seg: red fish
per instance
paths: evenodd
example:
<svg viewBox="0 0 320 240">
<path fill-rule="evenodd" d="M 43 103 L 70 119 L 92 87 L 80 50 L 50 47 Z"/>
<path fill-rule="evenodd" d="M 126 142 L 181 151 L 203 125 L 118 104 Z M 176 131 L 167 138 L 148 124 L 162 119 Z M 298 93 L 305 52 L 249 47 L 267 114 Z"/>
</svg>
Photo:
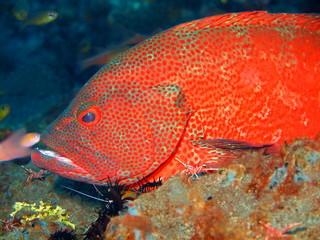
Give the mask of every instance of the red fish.
<svg viewBox="0 0 320 240">
<path fill-rule="evenodd" d="M 276 146 L 285 140 L 300 136 L 314 137 L 320 130 L 320 16 L 311 14 L 272 14 L 265 12 L 244 12 L 227 14 L 205 18 L 179 25 L 146 40 L 116 57 L 91 78 L 89 82 L 83 87 L 69 106 L 40 136 L 49 149 L 36 149 L 31 156 L 34 164 L 65 177 L 90 183 L 104 184 L 109 180 L 119 180 L 124 183 L 134 183 L 140 178 L 158 176 L 165 178 L 186 168 L 181 162 L 193 167 L 205 166 L 220 167 L 228 165 L 234 157 L 234 153 L 247 148 Z"/>
</svg>

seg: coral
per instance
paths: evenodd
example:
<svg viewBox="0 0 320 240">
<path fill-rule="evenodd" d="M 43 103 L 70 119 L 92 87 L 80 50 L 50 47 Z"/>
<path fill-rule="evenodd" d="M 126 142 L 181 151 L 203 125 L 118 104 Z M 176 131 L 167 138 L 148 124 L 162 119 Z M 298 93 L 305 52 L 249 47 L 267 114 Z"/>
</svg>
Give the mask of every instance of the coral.
<svg viewBox="0 0 320 240">
<path fill-rule="evenodd" d="M 234 164 L 220 171 L 202 175 L 188 182 L 184 181 L 180 174 L 169 179 L 160 188 L 153 192 L 143 194 L 133 202 L 127 202 L 128 211 L 117 217 L 113 217 L 107 227 L 105 234 L 105 239 L 132 239 L 140 237 L 142 239 L 255 239 L 281 239 L 285 237 L 292 239 L 317 239 L 320 233 L 319 227 L 320 221 L 319 201 L 320 167 L 319 138 L 314 141 L 304 138 L 296 139 L 282 147 L 281 155 L 266 155 L 261 151 L 243 151 L 241 164 Z M 299 175 L 302 179 L 297 181 Z M 275 182 L 274 186 L 269 188 Z"/>
<path fill-rule="evenodd" d="M 126 236 L 120 239 L 146 239 L 153 231 L 153 226 L 149 218 L 139 216 L 135 216 L 130 214 L 127 214 L 121 218 L 116 218 L 115 223 L 107 230 L 108 234 L 106 238 L 107 239 L 112 239 L 117 238 L 117 233 L 122 230 L 123 230 L 127 231 Z M 120 225 L 120 223 L 122 224 L 124 225 Z"/>
<path fill-rule="evenodd" d="M 74 224 L 69 221 L 68 222 L 69 216 L 66 212 L 67 211 L 63 209 L 59 206 L 55 206 L 55 208 L 52 204 L 48 203 L 44 203 L 43 201 L 38 202 L 40 203 L 35 203 L 31 204 L 24 202 L 16 202 L 13 207 L 14 211 L 9 215 L 12 217 L 17 215 L 18 214 L 22 214 L 21 216 L 21 220 L 20 220 L 22 224 L 26 225 L 35 221 L 50 221 L 56 223 L 62 223 L 66 225 L 70 226 L 75 229 L 75 224 Z"/>
</svg>

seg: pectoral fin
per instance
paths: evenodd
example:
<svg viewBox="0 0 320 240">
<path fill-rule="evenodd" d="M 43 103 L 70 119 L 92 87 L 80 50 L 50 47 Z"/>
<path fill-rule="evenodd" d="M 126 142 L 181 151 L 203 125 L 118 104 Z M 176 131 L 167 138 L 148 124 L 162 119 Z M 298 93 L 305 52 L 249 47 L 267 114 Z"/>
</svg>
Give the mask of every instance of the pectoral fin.
<svg viewBox="0 0 320 240">
<path fill-rule="evenodd" d="M 206 140 L 192 141 L 193 147 L 194 145 L 196 153 L 203 159 L 203 163 L 208 166 L 213 167 L 219 168 L 220 167 L 224 167 L 233 163 L 238 163 L 240 154 L 244 151 L 249 150 L 263 150 L 263 154 L 271 154 L 278 151 L 278 146 L 274 144 L 253 144 L 249 142 L 227 139 L 209 139 L 211 140 Z"/>
<path fill-rule="evenodd" d="M 194 141 L 193 144 L 201 148 L 208 148 L 208 149 L 212 148 L 216 148 L 223 149 L 227 151 L 236 150 L 240 150 L 259 149 L 264 148 L 268 149 L 272 148 L 275 144 L 264 144 L 256 145 L 249 142 L 227 139 L 213 139 L 211 140 Z"/>
</svg>

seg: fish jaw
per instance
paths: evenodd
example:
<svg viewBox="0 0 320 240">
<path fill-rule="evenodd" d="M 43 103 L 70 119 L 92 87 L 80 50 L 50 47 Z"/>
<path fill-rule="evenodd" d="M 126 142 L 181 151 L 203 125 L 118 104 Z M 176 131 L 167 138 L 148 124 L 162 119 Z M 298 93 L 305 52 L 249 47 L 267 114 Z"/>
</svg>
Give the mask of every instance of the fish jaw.
<svg viewBox="0 0 320 240">
<path fill-rule="evenodd" d="M 33 151 L 31 155 L 32 161 L 37 167 L 46 169 L 54 173 L 67 178 L 74 180 L 98 184 L 98 182 L 94 180 L 94 176 L 73 162 L 71 159 L 67 158 L 60 154 L 54 151 L 36 148 Z"/>
<path fill-rule="evenodd" d="M 33 163 L 38 167 L 42 168 L 66 178 L 72 179 L 72 180 L 101 185 L 105 185 L 109 180 L 116 181 L 114 174 L 108 173 L 108 178 L 102 176 L 98 173 L 104 172 L 99 165 L 92 163 L 99 158 L 101 162 L 111 160 L 108 156 L 99 155 L 94 151 L 64 140 L 60 135 L 57 129 L 51 125 L 41 133 L 41 142 L 47 146 L 42 149 L 38 148 L 33 150 L 31 157 Z M 117 164 L 109 164 L 109 168 L 113 170 L 118 168 Z M 88 154 L 84 156 L 83 151 Z"/>
</svg>

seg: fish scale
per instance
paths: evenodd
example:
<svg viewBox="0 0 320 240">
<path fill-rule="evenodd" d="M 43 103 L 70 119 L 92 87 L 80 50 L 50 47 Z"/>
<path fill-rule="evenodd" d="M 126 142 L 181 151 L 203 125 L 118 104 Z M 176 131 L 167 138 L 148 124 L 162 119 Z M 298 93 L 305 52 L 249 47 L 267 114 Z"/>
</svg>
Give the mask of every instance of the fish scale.
<svg viewBox="0 0 320 240">
<path fill-rule="evenodd" d="M 119 55 L 94 75 L 79 92 L 69 106 L 41 135 L 41 140 L 48 146 L 48 150 L 36 149 L 31 156 L 35 165 L 71 179 L 98 184 L 107 184 L 108 180 L 131 184 L 136 182 L 143 177 L 152 178 L 161 177 L 165 179 L 174 174 L 185 169 L 184 163 L 192 167 L 207 166 L 215 168 L 224 167 L 235 161 L 239 151 L 251 148 L 275 148 L 285 140 L 301 136 L 313 137 L 319 132 L 320 94 L 319 72 L 320 58 L 320 16 L 313 14 L 272 14 L 265 12 L 244 12 L 227 14 L 205 18 L 179 25 L 152 37 Z"/>
</svg>

